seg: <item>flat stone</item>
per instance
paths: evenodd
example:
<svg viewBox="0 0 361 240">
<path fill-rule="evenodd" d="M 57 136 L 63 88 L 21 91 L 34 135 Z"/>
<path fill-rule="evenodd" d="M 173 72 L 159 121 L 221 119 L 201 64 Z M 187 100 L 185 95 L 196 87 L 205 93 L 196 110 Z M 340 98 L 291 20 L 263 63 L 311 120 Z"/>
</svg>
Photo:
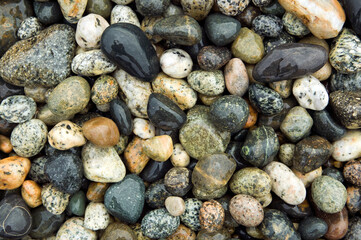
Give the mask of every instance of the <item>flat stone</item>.
<svg viewBox="0 0 361 240">
<path fill-rule="evenodd" d="M 120 133 L 126 135 L 130 135 L 133 129 L 133 121 L 131 117 L 131 113 L 130 110 L 124 101 L 123 101 L 118 98 L 114 98 L 110 103 L 110 110 L 111 118 L 114 122 L 116 125 Z M 134 119 L 134 129 L 136 124 Z"/>
<path fill-rule="evenodd" d="M 361 106 L 359 100 L 361 96 L 361 91 L 335 91 L 330 94 L 330 104 L 335 114 L 342 124 L 345 127 L 349 129 L 356 129 L 361 128 Z"/>
</svg>

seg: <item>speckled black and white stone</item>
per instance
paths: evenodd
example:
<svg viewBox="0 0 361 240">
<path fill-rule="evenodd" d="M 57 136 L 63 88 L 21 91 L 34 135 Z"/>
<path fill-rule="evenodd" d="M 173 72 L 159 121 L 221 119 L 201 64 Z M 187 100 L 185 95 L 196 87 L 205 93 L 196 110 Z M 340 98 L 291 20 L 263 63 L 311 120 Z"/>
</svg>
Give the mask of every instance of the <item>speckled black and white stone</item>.
<svg viewBox="0 0 361 240">
<path fill-rule="evenodd" d="M 19 28 L 17 32 L 17 36 L 21 39 L 27 39 L 34 36 L 40 32 L 43 28 L 43 27 L 39 20 L 35 17 L 31 17 L 27 18 L 21 23 Z"/>
<path fill-rule="evenodd" d="M 201 229 L 199 217 L 199 213 L 202 206 L 202 201 L 201 201 L 196 198 L 189 198 L 185 200 L 185 204 L 186 208 L 184 212 L 180 217 L 182 223 L 194 231 L 198 231 Z"/>
<path fill-rule="evenodd" d="M 257 110 L 263 114 L 267 115 L 271 115 L 276 114 L 281 112 L 283 108 L 283 101 L 280 95 L 275 91 L 269 88 L 259 84 L 252 84 L 249 88 L 249 99 L 251 103 Z"/>
<path fill-rule="evenodd" d="M 35 159 L 31 161 L 31 166 L 30 170 L 28 174 L 28 177 L 39 184 L 41 184 L 49 182 L 49 180 L 45 174 L 45 170 L 44 168 L 47 161 L 48 160 L 47 157 L 43 156 Z"/>
<path fill-rule="evenodd" d="M 229 16 L 235 16 L 239 14 L 241 12 L 249 5 L 250 1 L 251 0 L 231 0 L 233 1 L 227 0 L 217 0 L 216 3 L 222 13 Z"/>
<path fill-rule="evenodd" d="M 34 156 L 40 152 L 46 143 L 48 131 L 47 130 L 47 126 L 41 120 L 35 119 L 17 125 L 14 129 L 11 134 L 10 141 L 13 146 L 13 150 L 20 156 L 25 157 L 30 157 Z"/>
<path fill-rule="evenodd" d="M 335 40 L 335 41 L 329 55 L 329 60 L 331 64 L 338 72 L 345 73 L 353 73 L 357 72 L 361 70 L 361 42 L 359 38 L 349 29 L 345 28 L 339 35 Z"/>
<path fill-rule="evenodd" d="M 98 203 L 93 202 L 89 203 L 87 207 L 86 207 L 84 219 L 84 226 L 88 229 L 95 230 L 105 229 L 110 223 L 110 216 L 104 204 L 102 203 Z"/>
<path fill-rule="evenodd" d="M 187 77 L 192 70 L 193 64 L 192 60 L 189 54 L 185 51 L 181 49 L 176 48 L 170 49 L 169 49 L 164 52 L 163 53 L 160 58 L 160 64 L 162 71 L 171 77 L 178 78 L 183 78 Z"/>
<path fill-rule="evenodd" d="M 174 233 L 180 224 L 180 220 L 179 217 L 175 217 L 169 214 L 167 210 L 164 208 L 153 210 L 146 214 L 142 220 L 141 224 L 141 228 L 144 235 L 151 238 L 165 238 L 169 236 Z"/>
<path fill-rule="evenodd" d="M 84 227 L 84 219 L 80 217 L 74 217 L 69 219 L 60 227 L 60 228 L 57 233 L 55 239 L 63 240 L 67 239 L 88 240 L 96 240 L 97 236 L 96 232 L 91 230 Z"/>
<path fill-rule="evenodd" d="M 11 123 L 23 123 L 31 119 L 34 115 L 36 111 L 36 107 L 37 107 L 35 102 L 32 98 L 22 95 L 16 95 L 8 97 L 1 102 L 0 107 L 0 116 L 1 118 L 6 120 Z"/>
<path fill-rule="evenodd" d="M 252 26 L 255 32 L 260 35 L 266 37 L 278 37 L 282 31 L 283 25 L 282 21 L 279 17 L 272 15 L 260 15 L 255 18 L 252 23 Z"/>
<path fill-rule="evenodd" d="M 73 72 L 78 75 L 87 76 L 94 76 L 111 73 L 111 72 L 115 71 L 116 67 L 116 65 L 112 62 L 103 54 L 101 50 L 92 50 L 90 51 L 84 52 L 79 54 L 74 57 L 71 66 Z"/>
<path fill-rule="evenodd" d="M 290 34 L 298 37 L 302 37 L 310 33 L 310 31 L 297 16 L 291 13 L 287 12 L 283 15 L 282 19 L 283 25 L 286 31 Z"/>
<path fill-rule="evenodd" d="M 140 25 L 141 26 L 138 18 L 136 14 L 130 7 L 122 5 L 116 5 L 112 10 L 110 19 L 110 23 L 112 24 L 124 22 L 122 23 L 129 23 L 138 26 L 140 29 Z"/>
<path fill-rule="evenodd" d="M 277 38 L 269 38 L 264 41 L 265 52 L 268 53 L 272 50 L 278 46 L 288 43 L 293 43 L 295 42 L 295 38 L 287 33 L 287 32 L 282 31 Z"/>
<path fill-rule="evenodd" d="M 258 7 L 261 7 L 269 5 L 272 1 L 273 0 L 252 0 L 253 4 Z"/>
<path fill-rule="evenodd" d="M 331 91 L 343 90 L 354 91 L 360 91 L 361 89 L 361 71 L 351 74 L 344 74 L 337 72 L 333 74 L 332 74 L 330 82 Z"/>
<path fill-rule="evenodd" d="M 42 189 L 41 194 L 42 202 L 44 206 L 49 212 L 53 214 L 58 215 L 64 212 L 69 202 L 70 194 L 64 193 L 58 190 L 51 184 L 46 184 Z"/>
<path fill-rule="evenodd" d="M 193 89 L 198 92 L 207 96 L 213 96 L 221 94 L 224 91 L 225 87 L 225 82 L 222 70 L 210 71 L 197 70 L 190 73 L 187 78 L 188 82 Z"/>
</svg>

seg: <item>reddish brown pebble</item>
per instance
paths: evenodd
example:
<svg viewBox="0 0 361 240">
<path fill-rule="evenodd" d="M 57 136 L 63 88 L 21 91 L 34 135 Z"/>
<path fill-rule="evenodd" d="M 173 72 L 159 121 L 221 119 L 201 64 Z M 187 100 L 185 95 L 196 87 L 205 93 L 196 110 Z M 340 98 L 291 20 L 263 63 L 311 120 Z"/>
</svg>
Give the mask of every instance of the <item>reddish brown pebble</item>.
<svg viewBox="0 0 361 240">
<path fill-rule="evenodd" d="M 89 185 L 86 195 L 86 196 L 89 201 L 96 202 L 103 202 L 105 193 L 109 186 L 109 184 L 108 183 L 92 182 Z"/>
<path fill-rule="evenodd" d="M 1 135 L 0 136 L 0 150 L 5 153 L 10 153 L 12 151 L 13 147 L 11 143 L 9 138 L 5 136 Z"/>
<path fill-rule="evenodd" d="M 225 212 L 221 204 L 218 202 L 214 200 L 210 200 L 203 203 L 201 208 L 200 211 L 199 216 L 201 228 L 209 232 L 213 232 L 218 231 L 222 229 L 225 217 Z"/>
<path fill-rule="evenodd" d="M 349 212 L 354 214 L 361 210 L 361 187 L 351 186 L 347 188 L 347 200 L 346 205 L 349 211 Z"/>
<path fill-rule="evenodd" d="M 347 163 L 344 167 L 343 172 L 343 174 L 346 180 L 347 181 L 354 185 L 359 186 L 361 186 L 361 161 L 359 160 L 352 160 L 348 162 Z"/>
<path fill-rule="evenodd" d="M 245 101 L 247 102 L 249 109 L 249 115 L 246 123 L 244 127 L 244 129 L 250 128 L 254 126 L 256 124 L 258 115 L 258 112 L 253 108 L 248 100 Z"/>
<path fill-rule="evenodd" d="M 315 211 L 315 215 L 318 217 L 322 219 L 326 222 L 328 226 L 328 230 L 324 237 L 329 240 L 338 240 L 342 238 L 346 235 L 348 228 L 348 213 L 346 207 L 343 208 L 343 210 L 337 213 L 332 214 L 328 214 L 321 211 L 316 207 Z"/>
<path fill-rule="evenodd" d="M 144 168 L 149 161 L 151 159 L 144 153 L 143 152 L 143 146 L 144 140 L 139 137 L 135 136 L 131 142 L 128 145 L 125 150 L 124 155 L 124 163 L 130 172 L 135 174 L 139 174 Z"/>
<path fill-rule="evenodd" d="M 188 228 L 182 224 L 180 224 L 176 231 L 170 236 L 166 239 L 169 240 L 194 240 L 196 239 L 196 235 L 194 231 L 193 231 L 189 228 Z"/>
<path fill-rule="evenodd" d="M 42 203 L 41 192 L 42 188 L 34 181 L 31 180 L 27 180 L 23 182 L 21 189 L 21 193 L 22 197 L 28 206 L 32 208 L 35 208 L 41 205 Z"/>
<path fill-rule="evenodd" d="M 0 190 L 10 190 L 15 189 L 21 186 L 23 183 L 30 169 L 31 163 L 29 159 L 27 158 L 17 156 L 13 156 L 0 160 Z"/>
<path fill-rule="evenodd" d="M 102 147 L 110 147 L 115 145 L 119 142 L 120 135 L 119 131 L 116 125 L 111 119 L 103 117 L 97 117 L 92 119 L 91 119 L 84 123 L 83 128 L 83 133 L 86 138 L 91 142 L 96 145 Z"/>
<path fill-rule="evenodd" d="M 242 194 L 238 194 L 231 199 L 229 207 L 229 210 L 233 218 L 240 224 L 247 227 L 254 227 L 259 225 L 263 220 L 264 216 L 264 212 L 262 206 L 256 199 L 251 196 Z"/>
</svg>

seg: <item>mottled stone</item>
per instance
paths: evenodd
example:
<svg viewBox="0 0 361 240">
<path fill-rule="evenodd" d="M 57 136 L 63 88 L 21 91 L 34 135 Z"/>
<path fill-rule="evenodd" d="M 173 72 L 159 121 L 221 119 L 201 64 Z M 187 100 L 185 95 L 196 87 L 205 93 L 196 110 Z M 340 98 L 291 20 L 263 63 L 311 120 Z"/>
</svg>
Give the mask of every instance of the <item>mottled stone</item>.
<svg viewBox="0 0 361 240">
<path fill-rule="evenodd" d="M 332 92 L 335 91 L 339 90 L 352 91 L 360 91 L 361 89 L 361 72 L 358 72 L 350 74 L 343 74 L 339 72 L 335 72 L 337 73 L 332 74 L 330 81 L 330 88 Z"/>
<path fill-rule="evenodd" d="M 178 227 L 180 223 L 179 217 L 175 217 L 170 215 L 167 211 L 166 209 L 162 208 L 161 209 L 153 210 L 146 214 L 142 220 L 141 224 L 141 228 L 144 235 L 151 238 L 165 238 L 169 236 L 175 232 Z"/>
<path fill-rule="evenodd" d="M 25 96 L 32 98 L 36 103 L 45 103 L 48 97 L 48 96 L 52 90 L 53 89 L 51 89 L 38 85 L 34 86 L 28 86 L 24 87 L 24 90 Z M 14 95 L 16 95 L 15 93 Z"/>
<path fill-rule="evenodd" d="M 74 123 L 69 121 L 62 121 L 57 124 L 49 131 L 48 138 L 49 144 L 53 147 L 59 150 L 67 150 L 74 147 L 78 147 L 83 145 L 87 142 L 80 127 Z"/>
<path fill-rule="evenodd" d="M 315 217 L 308 217 L 301 221 L 299 225 L 298 231 L 303 239 L 305 240 L 309 240 L 318 239 L 322 237 L 327 232 L 328 228 L 328 227 L 327 223 L 323 220 L 319 218 Z"/>
<path fill-rule="evenodd" d="M 224 78 L 223 74 L 221 70 L 210 71 L 198 70 L 197 70 L 190 73 L 187 78 L 188 82 L 193 89 L 198 92 L 205 95 L 210 96 L 214 96 L 223 93 L 225 86 Z"/>
<path fill-rule="evenodd" d="M 332 117 L 328 111 L 324 110 L 320 111 L 315 111 L 311 113 L 312 117 L 314 121 L 313 129 L 316 133 L 322 137 L 323 137 L 330 141 L 336 141 L 346 134 L 346 129 L 342 126 Z"/>
<path fill-rule="evenodd" d="M 29 207 L 34 208 L 39 206 L 42 205 L 41 192 L 41 187 L 35 182 L 31 180 L 27 180 L 25 181 L 24 181 L 21 187 L 21 195 L 23 199 Z"/>
<path fill-rule="evenodd" d="M 227 185 L 217 189 L 209 190 L 208 190 L 194 186 L 192 189 L 193 196 L 200 200 L 208 200 L 217 199 L 222 197 L 227 193 L 228 189 Z"/>
<path fill-rule="evenodd" d="M 176 231 L 170 236 L 166 239 L 171 240 L 195 240 L 196 238 L 196 233 L 187 227 L 182 224 L 180 224 Z"/>
<path fill-rule="evenodd" d="M 164 179 L 164 183 L 165 187 L 172 195 L 176 196 L 180 196 L 182 197 L 186 195 L 192 187 L 192 184 L 191 179 L 192 173 L 189 169 L 182 167 L 173 167 L 165 174 Z"/>
<path fill-rule="evenodd" d="M 163 14 L 164 17 L 167 17 L 175 15 L 183 15 L 184 13 L 184 12 L 181 6 L 176 5 L 172 3 L 172 0 L 169 6 L 165 11 Z"/>
<path fill-rule="evenodd" d="M 351 131 L 347 131 L 345 135 L 337 141 L 334 142 L 333 145 L 334 150 L 332 154 L 332 156 L 335 160 L 339 161 L 344 162 L 355 159 L 361 156 L 360 143 L 361 145 L 361 132 L 357 130 L 349 130 Z"/>
<path fill-rule="evenodd" d="M 193 64 L 191 57 L 187 52 L 181 49 L 176 48 L 172 48 L 167 50 L 163 52 L 160 58 L 160 66 L 164 73 L 171 77 L 176 78 L 183 78 L 187 77 L 192 70 Z M 159 75 L 156 77 L 159 78 Z"/>
<path fill-rule="evenodd" d="M 29 159 L 27 158 L 15 156 L 11 156 L 11 157 L 4 158 L 0 160 L 0 177 L 1 181 L 0 186 L 0 190 L 10 190 L 15 189 L 21 186 L 23 183 L 28 173 L 29 173 L 31 164 Z"/>
<path fill-rule="evenodd" d="M 45 157 L 39 157 L 34 159 L 33 159 L 31 163 L 31 167 L 28 175 L 30 179 L 31 179 L 38 183 L 38 184 L 42 184 L 48 182 L 48 180 L 45 174 L 44 168 L 47 161 L 47 158 Z"/>
<path fill-rule="evenodd" d="M 346 206 L 350 213 L 354 214 L 361 210 L 361 189 L 360 187 L 350 186 L 348 187 L 347 188 L 347 197 Z"/>
<path fill-rule="evenodd" d="M 290 43 L 294 43 L 295 42 L 295 38 L 286 32 L 282 31 L 277 38 L 268 38 L 264 40 L 264 45 L 266 54 L 270 53 L 273 49 L 284 44 Z"/>
<path fill-rule="evenodd" d="M 3 100 L 2 101 L 0 105 L 0 117 L 11 123 L 23 123 L 30 120 L 35 115 L 36 109 L 36 105 L 35 101 L 31 98 L 26 96 L 20 95 L 15 95 L 8 97 Z"/>
<path fill-rule="evenodd" d="M 94 230 L 94 231 L 102 229 L 106 229 L 110 222 L 110 216 L 105 207 L 103 203 L 96 203 L 90 202 L 92 203 L 89 203 L 85 210 L 84 223 L 84 227 L 88 229 Z"/>
<path fill-rule="evenodd" d="M 335 114 L 344 126 L 349 129 L 354 129 L 361 128 L 361 110 L 359 102 L 361 95 L 361 91 L 335 91 L 330 94 L 330 104 Z"/>
<path fill-rule="evenodd" d="M 196 198 L 189 198 L 185 200 L 185 204 L 186 208 L 184 213 L 180 216 L 180 219 L 184 225 L 185 225 L 194 231 L 198 231 L 201 229 L 199 217 L 199 213 L 202 206 L 202 201 L 201 201 Z"/>
<path fill-rule="evenodd" d="M 281 124 L 280 128 L 283 134 L 285 134 L 287 138 L 291 140 L 292 142 L 296 142 L 300 140 L 306 136 L 309 132 L 310 131 L 313 124 L 313 120 L 311 116 L 309 114 L 304 108 L 300 106 L 295 106 L 297 107 L 294 107 L 289 111 L 284 119 Z"/>
<path fill-rule="evenodd" d="M 153 43 L 157 43 L 161 41 L 162 39 L 163 38 L 155 34 L 154 29 L 154 27 L 156 23 L 164 18 L 163 16 L 145 16 L 141 23 L 141 27 L 142 31 L 146 34 L 147 38 Z"/>
<path fill-rule="evenodd" d="M 356 186 L 361 186 L 361 178 L 360 174 L 361 170 L 361 162 L 358 160 L 350 160 L 352 161 L 348 161 L 344 167 L 343 172 L 344 177 L 346 181 Z"/>
<path fill-rule="evenodd" d="M 155 182 L 150 185 L 147 189 L 145 193 L 145 200 L 148 206 L 152 208 L 161 208 L 165 207 L 165 203 L 166 199 L 172 195 L 166 188 L 164 184 L 164 180 L 162 179 L 160 180 Z"/>
<path fill-rule="evenodd" d="M 184 12 L 184 14 L 188 15 L 192 17 L 198 21 L 200 21 L 207 17 L 207 16 L 211 9 L 214 3 L 214 1 L 210 0 L 195 0 L 197 1 L 191 0 L 181 0 L 180 2 Z"/>
<path fill-rule="evenodd" d="M 64 212 L 69 202 L 69 200 L 70 194 L 65 193 L 58 190 L 51 184 L 47 184 L 43 186 L 41 194 L 43 204 L 50 213 L 57 215 L 59 215 Z"/>
<path fill-rule="evenodd" d="M 246 27 L 243 27 L 239 32 L 238 36 L 234 41 L 231 49 L 234 56 L 249 64 L 255 64 L 259 62 L 263 57 L 265 52 L 263 43 L 262 38 L 258 34 Z"/>
<path fill-rule="evenodd" d="M 231 59 L 232 55 L 231 51 L 228 48 L 224 47 L 218 47 L 210 45 L 211 46 L 206 46 L 201 49 L 198 54 L 197 59 L 199 67 L 204 70 L 208 71 L 212 71 L 217 70 L 221 68 Z"/>
<path fill-rule="evenodd" d="M 291 94 L 292 90 L 293 82 L 292 80 L 284 80 L 280 81 L 269 83 L 270 88 L 271 88 L 277 92 L 283 99 L 287 99 Z"/>
<path fill-rule="evenodd" d="M 225 216 L 225 212 L 221 204 L 218 202 L 214 200 L 210 200 L 203 203 L 201 209 L 200 207 L 200 211 L 199 216 L 201 229 L 205 229 L 209 232 L 213 232 L 221 230 L 223 226 Z"/>
<path fill-rule="evenodd" d="M 236 38 L 241 28 L 241 24 L 236 20 L 234 18 L 217 13 L 213 13 L 215 14 L 211 14 L 206 18 L 204 27 L 207 35 L 211 42 L 217 46 L 224 46 L 228 44 L 233 42 Z"/>
<path fill-rule="evenodd" d="M 241 59 L 237 58 L 232 58 L 227 64 L 224 69 L 224 75 L 226 87 L 229 92 L 233 95 L 237 95 L 241 97 L 245 94 L 248 88 L 249 84 L 249 80 L 245 65 L 244 64 Z"/>
<path fill-rule="evenodd" d="M 134 25 L 140 27 L 140 23 L 138 18 L 135 12 L 130 7 L 122 5 L 115 5 L 111 11 L 110 23 L 112 24 L 124 22 L 122 23 L 129 23 Z"/>
<path fill-rule="evenodd" d="M 69 219 L 61 226 L 56 235 L 56 239 L 62 240 L 63 239 L 79 239 L 96 240 L 97 236 L 96 232 L 89 229 L 85 228 L 84 223 L 84 218 L 78 217 L 73 217 Z"/>
<path fill-rule="evenodd" d="M 356 240 L 361 234 L 361 218 L 356 216 L 350 219 L 349 224 L 348 231 L 344 239 L 347 240 Z"/>
<path fill-rule="evenodd" d="M 271 89 L 260 84 L 251 84 L 248 90 L 249 94 L 249 98 L 251 103 L 256 109 L 259 112 L 266 115 L 271 115 L 276 114 L 281 112 L 283 108 L 283 101 L 280 95 L 275 91 Z"/>
<path fill-rule="evenodd" d="M 283 26 L 282 20 L 276 16 L 274 15 L 258 15 L 252 22 L 252 26 L 255 32 L 261 36 L 266 37 L 277 37 L 281 33 Z"/>
<path fill-rule="evenodd" d="M 174 167 L 186 167 L 188 166 L 190 162 L 190 158 L 188 154 L 180 143 L 178 143 L 173 145 L 173 152 L 170 159 Z"/>
<path fill-rule="evenodd" d="M 43 27 L 42 25 L 36 17 L 31 17 L 27 18 L 23 21 L 21 23 L 17 32 L 17 35 L 21 40 L 26 39 L 27 39 L 36 35 L 43 29 Z"/>
<path fill-rule="evenodd" d="M 310 30 L 303 24 L 302 20 L 295 15 L 289 12 L 287 12 L 283 15 L 282 19 L 283 25 L 286 31 L 290 34 L 298 37 L 302 37 L 310 33 Z"/>
<path fill-rule="evenodd" d="M 216 3 L 218 7 L 221 12 L 222 13 L 229 16 L 236 16 L 246 8 L 250 2 L 250 0 L 236 0 L 232 1 L 222 0 L 217 0 Z"/>
<path fill-rule="evenodd" d="M 341 182 L 342 184 L 344 181 L 343 173 L 339 170 L 335 168 L 331 167 L 330 167 L 323 169 L 322 174 L 322 175 L 326 175 L 331 177 Z"/>
<path fill-rule="evenodd" d="M 250 227 L 254 227 L 259 225 L 263 220 L 264 214 L 262 206 L 256 199 L 248 195 L 238 194 L 233 197 L 230 202 L 229 208 L 232 216 L 237 222 L 243 226 Z"/>
<path fill-rule="evenodd" d="M 137 0 L 135 1 L 136 7 L 138 12 L 144 16 L 161 15 L 168 7 L 170 3 L 170 0 L 160 0 L 156 1 L 150 0 Z"/>
<path fill-rule="evenodd" d="M 69 23 L 76 24 L 82 16 L 85 11 L 87 4 L 87 0 L 77 0 L 73 1 L 69 0 L 58 0 L 58 2 L 59 4 L 64 17 Z"/>
</svg>

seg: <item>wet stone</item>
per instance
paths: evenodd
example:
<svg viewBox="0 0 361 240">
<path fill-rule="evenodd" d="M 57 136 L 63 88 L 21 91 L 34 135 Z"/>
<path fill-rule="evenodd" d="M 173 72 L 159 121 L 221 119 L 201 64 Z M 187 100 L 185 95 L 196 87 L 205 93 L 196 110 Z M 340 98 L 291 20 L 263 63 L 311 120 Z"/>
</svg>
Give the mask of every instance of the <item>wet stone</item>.
<svg viewBox="0 0 361 240">
<path fill-rule="evenodd" d="M 164 73 L 174 78 L 182 78 L 187 77 L 192 70 L 193 63 L 190 55 L 185 51 L 181 49 L 177 48 L 173 48 L 167 50 L 163 52 L 160 58 L 160 65 Z M 156 80 L 161 76 L 163 75 L 158 75 Z"/>
<path fill-rule="evenodd" d="M 179 217 L 175 217 L 170 215 L 165 208 L 154 210 L 153 210 L 146 214 L 142 220 L 141 224 L 141 228 L 144 235 L 151 238 L 164 238 L 169 236 L 175 232 L 178 227 L 180 223 Z"/>
<path fill-rule="evenodd" d="M 348 161 L 344 167 L 343 172 L 344 177 L 346 181 L 356 186 L 361 186 L 361 177 L 359 173 L 360 173 L 361 169 L 361 162 L 358 160 L 350 160 L 352 161 Z"/>
<path fill-rule="evenodd" d="M 112 0 L 88 0 L 86 10 L 87 13 L 92 13 L 97 14 L 103 17 L 104 18 L 108 19 L 111 13 L 113 5 L 111 1 Z"/>
<path fill-rule="evenodd" d="M 96 145 L 102 147 L 111 147 L 115 145 L 119 142 L 120 134 L 118 129 L 115 123 L 111 119 L 103 117 L 97 117 L 89 120 L 85 122 L 82 128 L 85 139 L 86 138 L 91 142 Z"/>
<path fill-rule="evenodd" d="M 39 206 L 42 205 L 41 194 L 41 187 L 35 182 L 31 180 L 27 180 L 25 181 L 24 181 L 21 187 L 21 195 L 24 200 L 29 207 L 34 208 Z"/>
<path fill-rule="evenodd" d="M 348 214 L 347 209 L 345 206 L 342 210 L 342 211 L 332 214 L 325 213 L 320 210 L 316 208 L 315 211 L 315 215 L 319 218 L 323 219 L 327 224 L 328 226 L 328 230 L 326 234 L 323 236 L 327 239 L 342 239 L 346 234 L 348 230 Z"/>
<path fill-rule="evenodd" d="M 26 96 L 20 95 L 14 95 L 9 97 L 8 97 L 3 100 L 0 105 L 0 117 L 11 123 L 23 123 L 29 120 L 35 115 L 36 109 L 36 105 L 35 101 L 31 98 Z"/>
<path fill-rule="evenodd" d="M 197 57 L 198 63 L 201 69 L 208 71 L 210 71 L 217 70 L 221 68 L 231 59 L 232 55 L 231 51 L 227 48 L 225 47 L 207 46 L 203 48 L 202 48 Z"/>
<path fill-rule="evenodd" d="M 198 92 L 207 96 L 214 96 L 223 93 L 225 86 L 224 78 L 223 74 L 221 70 L 209 71 L 199 70 L 197 70 L 190 73 L 187 78 L 188 82 L 193 89 Z"/>
<path fill-rule="evenodd" d="M 260 15 L 255 18 L 252 23 L 252 26 L 255 32 L 260 35 L 266 37 L 277 37 L 281 33 L 283 26 L 282 20 L 276 16 L 272 15 Z"/>
<path fill-rule="evenodd" d="M 55 215 L 47 211 L 45 207 L 43 206 L 39 206 L 41 207 L 36 208 L 31 211 L 32 219 L 33 217 L 33 222 L 32 229 L 29 235 L 33 238 L 44 238 L 49 237 L 55 233 L 59 228 L 64 221 L 65 219 L 65 214 Z"/>
<path fill-rule="evenodd" d="M 289 111 L 284 119 L 281 124 L 280 128 L 283 134 L 285 134 L 287 138 L 291 140 L 292 142 L 296 142 L 300 140 L 306 136 L 309 132 L 310 131 L 313 124 L 313 120 L 312 118 L 304 108 L 299 106 L 296 106 Z"/>
<path fill-rule="evenodd" d="M 160 162 L 152 160 L 150 160 L 147 164 L 143 170 L 140 174 L 140 176 L 144 181 L 152 183 L 163 178 L 168 171 L 168 170 L 172 168 L 172 165 L 170 161 Z"/>
<path fill-rule="evenodd" d="M 336 121 L 330 114 L 327 110 L 324 110 L 320 111 L 313 111 L 311 114 L 314 121 L 313 129 L 316 133 L 322 137 L 323 137 L 330 141 L 335 141 L 339 140 L 342 136 L 346 134 L 346 129 L 337 122 Z"/>
<path fill-rule="evenodd" d="M 235 16 L 239 14 L 241 12 L 249 5 L 250 1 L 251 0 L 237 0 L 231 1 L 221 0 L 217 0 L 216 3 L 220 11 L 225 15 L 231 16 Z"/>
<path fill-rule="evenodd" d="M 280 81 L 269 83 L 269 86 L 279 94 L 283 99 L 287 99 L 291 94 L 292 90 L 293 82 L 292 80 L 283 80 L 281 81 Z"/>
<path fill-rule="evenodd" d="M 63 18 L 63 16 L 61 12 L 60 7 L 57 1 L 51 2 L 40 2 L 36 1 L 33 3 L 34 11 L 35 15 L 36 15 L 40 22 L 46 25 L 50 25 L 54 23 L 60 22 Z"/>
<path fill-rule="evenodd" d="M 226 87 L 229 93 L 233 95 L 237 95 L 241 97 L 245 94 L 248 89 L 249 83 L 249 79 L 245 65 L 241 59 L 237 58 L 232 58 L 227 64 L 224 69 L 224 75 Z"/>
<path fill-rule="evenodd" d="M 291 13 L 287 12 L 283 15 L 282 21 L 285 29 L 289 34 L 299 37 L 302 37 L 310 33 L 310 31 L 303 23 L 298 17 Z"/>
<path fill-rule="evenodd" d="M 144 16 L 158 15 L 162 15 L 163 13 L 168 7 L 170 3 L 170 0 L 162 0 L 158 1 L 150 0 L 137 0 L 135 1 L 136 7 L 138 12 Z"/>
<path fill-rule="evenodd" d="M 275 91 L 271 89 L 260 84 L 251 84 L 248 90 L 250 102 L 257 110 L 259 112 L 266 115 L 271 115 L 276 114 L 281 112 L 283 108 L 283 101 L 280 95 Z"/>
<path fill-rule="evenodd" d="M 273 209 L 277 209 L 283 212 L 292 219 L 303 219 L 312 215 L 313 214 L 312 209 L 307 200 L 303 201 L 301 204 L 295 205 L 288 204 L 277 196 L 273 195 L 271 205 L 270 203 L 269 208 Z"/>
<path fill-rule="evenodd" d="M 344 126 L 349 129 L 354 129 L 361 128 L 361 110 L 360 106 L 359 101 L 361 95 L 361 91 L 338 91 L 330 93 L 330 104 L 335 114 Z"/>
</svg>

